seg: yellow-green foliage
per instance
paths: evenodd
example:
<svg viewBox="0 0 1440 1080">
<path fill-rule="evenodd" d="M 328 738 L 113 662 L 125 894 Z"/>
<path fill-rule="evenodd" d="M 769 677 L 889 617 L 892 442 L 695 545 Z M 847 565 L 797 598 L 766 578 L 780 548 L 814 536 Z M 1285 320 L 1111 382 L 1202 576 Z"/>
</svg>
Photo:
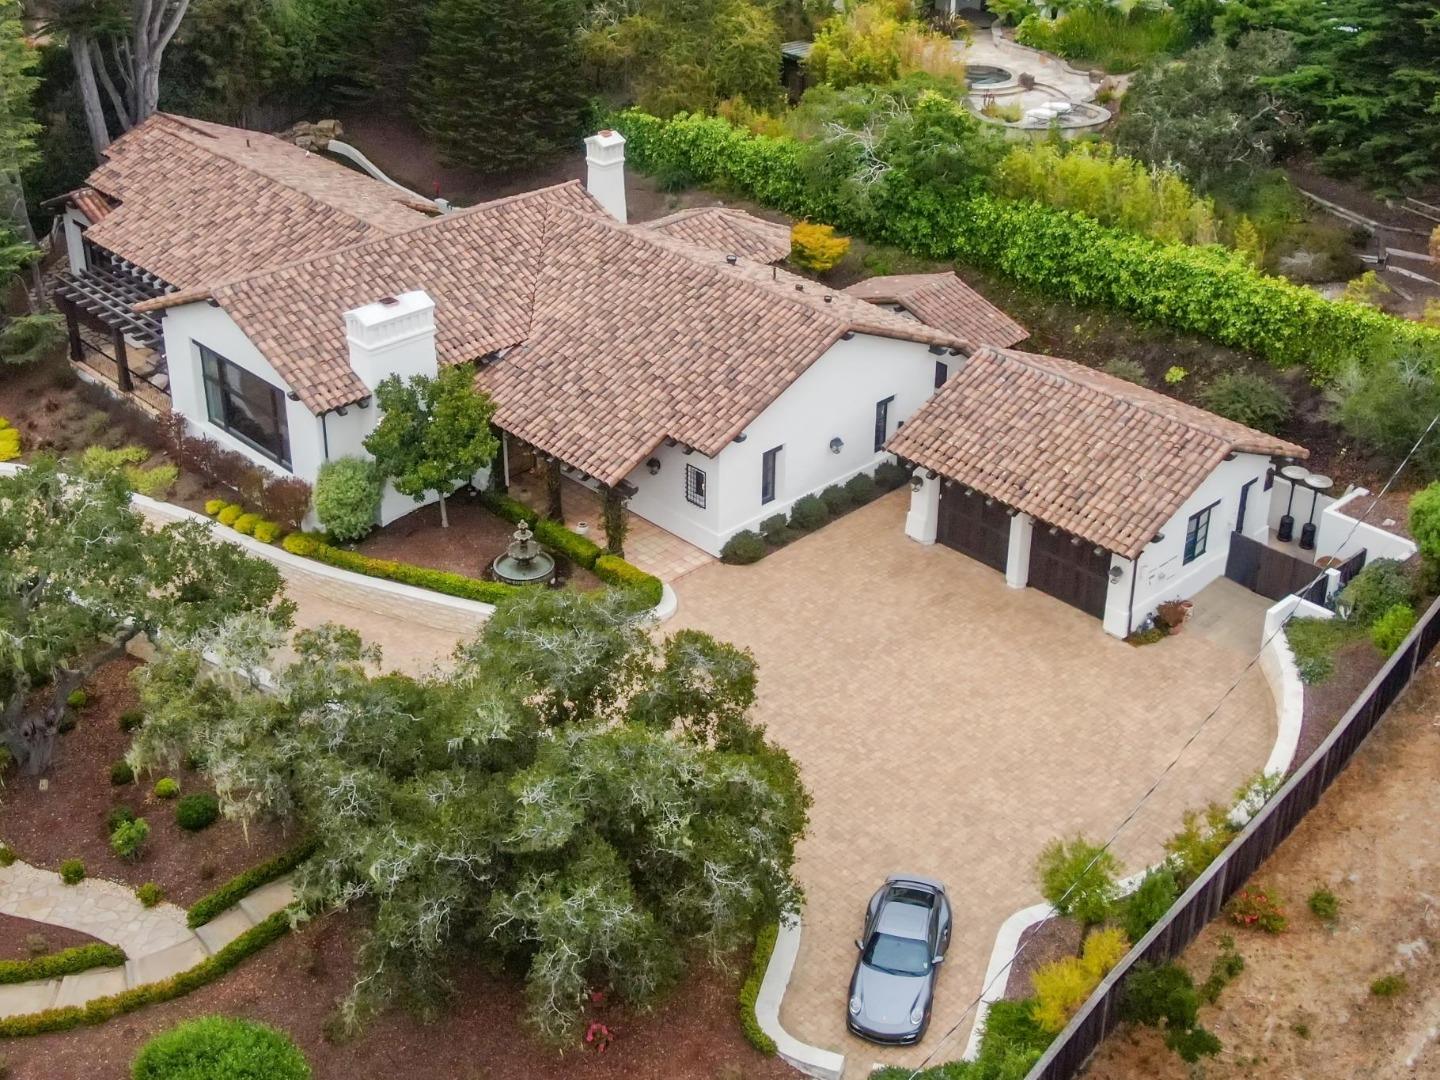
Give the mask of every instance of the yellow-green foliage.
<svg viewBox="0 0 1440 1080">
<path fill-rule="evenodd" d="M 0 462 L 9 461 L 19 457 L 21 452 L 20 445 L 20 433 L 18 429 L 14 428 L 6 418 L 0 416 Z"/>
<path fill-rule="evenodd" d="M 1392 294 L 1391 288 L 1372 270 L 1367 270 L 1356 278 L 1348 282 L 1342 296 L 1342 300 L 1377 309 L 1386 295 Z"/>
<path fill-rule="evenodd" d="M 858 84 L 886 84 L 910 73 L 921 72 L 962 84 L 966 73 L 963 61 L 958 58 L 951 39 L 916 22 L 910 0 L 868 0 L 849 7 L 826 22 L 817 33 L 805 65 L 812 80 L 840 88 Z"/>
<path fill-rule="evenodd" d="M 231 503 L 225 506 L 216 516 L 218 521 L 222 524 L 228 526 L 233 526 L 237 519 L 244 513 L 244 509 L 240 505 Z"/>
<path fill-rule="evenodd" d="M 207 515 L 213 517 L 217 516 L 228 504 L 227 500 L 220 498 L 214 498 L 206 501 L 204 505 L 204 510 Z"/>
<path fill-rule="evenodd" d="M 1012 198 L 1033 200 L 1051 206 L 1080 211 L 1106 224 L 1169 242 L 1204 244 L 1216 241 L 1215 210 L 1211 200 L 1197 196 L 1179 175 L 1167 169 L 1151 168 L 1138 160 L 1121 155 L 1108 143 L 1082 143 L 1064 146 L 1046 142 L 1014 147 L 999 166 L 995 186 L 1000 193 Z"/>
<path fill-rule="evenodd" d="M 92 445 L 81 456 L 81 469 L 92 475 L 120 470 L 133 491 L 149 497 L 160 497 L 167 493 L 178 478 L 178 467 L 164 463 L 147 469 L 140 467 L 151 457 L 151 452 L 143 447 L 129 445 L 114 450 Z"/>
<path fill-rule="evenodd" d="M 267 544 L 277 542 L 283 529 L 277 522 L 266 520 L 256 521 L 252 534 L 255 539 Z"/>
<path fill-rule="evenodd" d="M 244 535 L 251 535 L 258 523 L 262 520 L 259 514 L 252 512 L 246 512 L 237 517 L 232 525 L 234 529 Z"/>
<path fill-rule="evenodd" d="M 1033 1019 L 1046 1031 L 1059 1033 L 1104 977 L 1124 956 L 1131 946 L 1123 930 L 1112 928 L 1095 932 L 1086 940 L 1082 956 L 1065 958 L 1043 966 L 1032 975 L 1032 987 L 1037 997 L 1032 1010 Z"/>
<path fill-rule="evenodd" d="M 836 235 L 834 226 L 799 221 L 792 227 L 790 261 L 796 266 L 819 273 L 828 270 L 837 264 L 849 250 L 850 238 Z"/>
<path fill-rule="evenodd" d="M 1247 216 L 1242 215 L 1236 225 L 1234 231 L 1232 246 L 1236 252 L 1245 256 L 1258 268 L 1263 267 L 1265 254 L 1263 240 L 1253 221 Z"/>
</svg>

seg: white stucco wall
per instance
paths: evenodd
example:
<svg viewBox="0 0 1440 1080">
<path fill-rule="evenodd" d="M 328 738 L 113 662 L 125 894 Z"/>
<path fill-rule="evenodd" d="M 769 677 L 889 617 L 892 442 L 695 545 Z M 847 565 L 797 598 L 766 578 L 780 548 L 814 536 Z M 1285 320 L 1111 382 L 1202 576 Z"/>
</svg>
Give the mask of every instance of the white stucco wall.
<svg viewBox="0 0 1440 1080">
<path fill-rule="evenodd" d="M 70 272 L 81 273 L 86 267 L 83 245 L 83 232 L 81 226 L 91 224 L 87 216 L 72 207 L 67 209 L 63 217 L 64 235 Z"/>
<path fill-rule="evenodd" d="M 676 447 L 656 449 L 662 468 L 653 477 L 643 465 L 626 478 L 637 490 L 629 509 L 715 555 L 729 537 L 773 515 L 786 513 L 796 499 L 870 470 L 890 455 L 874 450 L 875 404 L 892 395 L 887 438 L 932 395 L 936 359 L 957 363 L 960 357 L 936 357 L 926 345 L 860 334 L 837 342 L 745 429 L 745 442 L 729 444 L 714 460 Z M 685 501 L 685 466 L 687 462 L 707 472 L 707 505 L 703 510 Z M 776 474 L 776 499 L 761 504 L 762 459 L 766 451 L 781 445 Z M 844 441 L 840 454 L 833 453 L 828 445 L 836 436 Z"/>
</svg>

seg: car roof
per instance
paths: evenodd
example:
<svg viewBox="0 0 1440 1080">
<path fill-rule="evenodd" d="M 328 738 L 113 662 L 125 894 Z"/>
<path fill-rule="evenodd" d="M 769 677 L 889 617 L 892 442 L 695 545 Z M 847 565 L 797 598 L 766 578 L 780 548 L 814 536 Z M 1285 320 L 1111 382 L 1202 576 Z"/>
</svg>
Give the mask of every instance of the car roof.
<svg viewBox="0 0 1440 1080">
<path fill-rule="evenodd" d="M 912 890 L 890 889 L 877 914 L 875 931 L 898 937 L 924 940 L 928 938 L 931 907 L 927 897 Z"/>
</svg>

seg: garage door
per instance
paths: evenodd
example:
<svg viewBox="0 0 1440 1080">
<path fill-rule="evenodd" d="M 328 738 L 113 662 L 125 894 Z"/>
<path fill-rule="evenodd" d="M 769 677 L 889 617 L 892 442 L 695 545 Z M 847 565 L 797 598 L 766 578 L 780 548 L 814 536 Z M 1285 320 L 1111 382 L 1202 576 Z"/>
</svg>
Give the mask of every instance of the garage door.
<svg viewBox="0 0 1440 1080">
<path fill-rule="evenodd" d="M 987 507 L 985 497 L 977 492 L 967 496 L 959 485 L 941 490 L 937 531 L 938 541 L 1002 572 L 1006 569 L 1011 519 L 1003 504 L 993 500 Z"/>
<path fill-rule="evenodd" d="M 1085 542 L 1074 544 L 1069 534 L 1059 531 L 1052 535 L 1048 526 L 1036 520 L 1032 540 L 1028 584 L 1095 617 L 1103 617 L 1109 584 L 1108 575 L 1111 560 L 1110 553 L 1103 551 L 1097 556 L 1093 544 Z"/>
</svg>

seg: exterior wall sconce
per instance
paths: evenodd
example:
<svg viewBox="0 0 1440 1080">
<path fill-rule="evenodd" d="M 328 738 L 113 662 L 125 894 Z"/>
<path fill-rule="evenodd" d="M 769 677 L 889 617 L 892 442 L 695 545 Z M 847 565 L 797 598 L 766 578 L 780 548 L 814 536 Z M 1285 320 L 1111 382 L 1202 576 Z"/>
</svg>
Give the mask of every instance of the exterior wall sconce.
<svg viewBox="0 0 1440 1080">
<path fill-rule="evenodd" d="M 661 463 L 659 459 L 653 457 L 647 460 L 646 465 L 647 470 L 652 476 L 658 474 L 661 468 Z"/>
<path fill-rule="evenodd" d="M 1118 584 L 1122 579 L 1124 575 L 1123 569 L 1118 566 L 1113 566 L 1108 573 L 1108 579 L 1111 584 Z"/>
<path fill-rule="evenodd" d="M 924 471 L 926 480 L 933 480 L 937 479 L 939 475 L 937 471 L 933 469 L 928 469 Z"/>
<path fill-rule="evenodd" d="M 917 473 L 912 476 L 909 484 L 910 490 L 914 493 L 919 493 L 922 489 L 925 480 Z"/>
<path fill-rule="evenodd" d="M 288 390 L 286 393 L 286 398 L 291 401 L 299 401 L 299 394 L 293 390 Z"/>
<path fill-rule="evenodd" d="M 829 449 L 832 454 L 840 454 L 844 446 L 843 439 L 837 436 L 831 439 L 829 443 Z"/>
<path fill-rule="evenodd" d="M 985 504 L 987 507 L 993 505 L 995 500 L 993 498 L 987 497 L 985 500 Z"/>
</svg>

